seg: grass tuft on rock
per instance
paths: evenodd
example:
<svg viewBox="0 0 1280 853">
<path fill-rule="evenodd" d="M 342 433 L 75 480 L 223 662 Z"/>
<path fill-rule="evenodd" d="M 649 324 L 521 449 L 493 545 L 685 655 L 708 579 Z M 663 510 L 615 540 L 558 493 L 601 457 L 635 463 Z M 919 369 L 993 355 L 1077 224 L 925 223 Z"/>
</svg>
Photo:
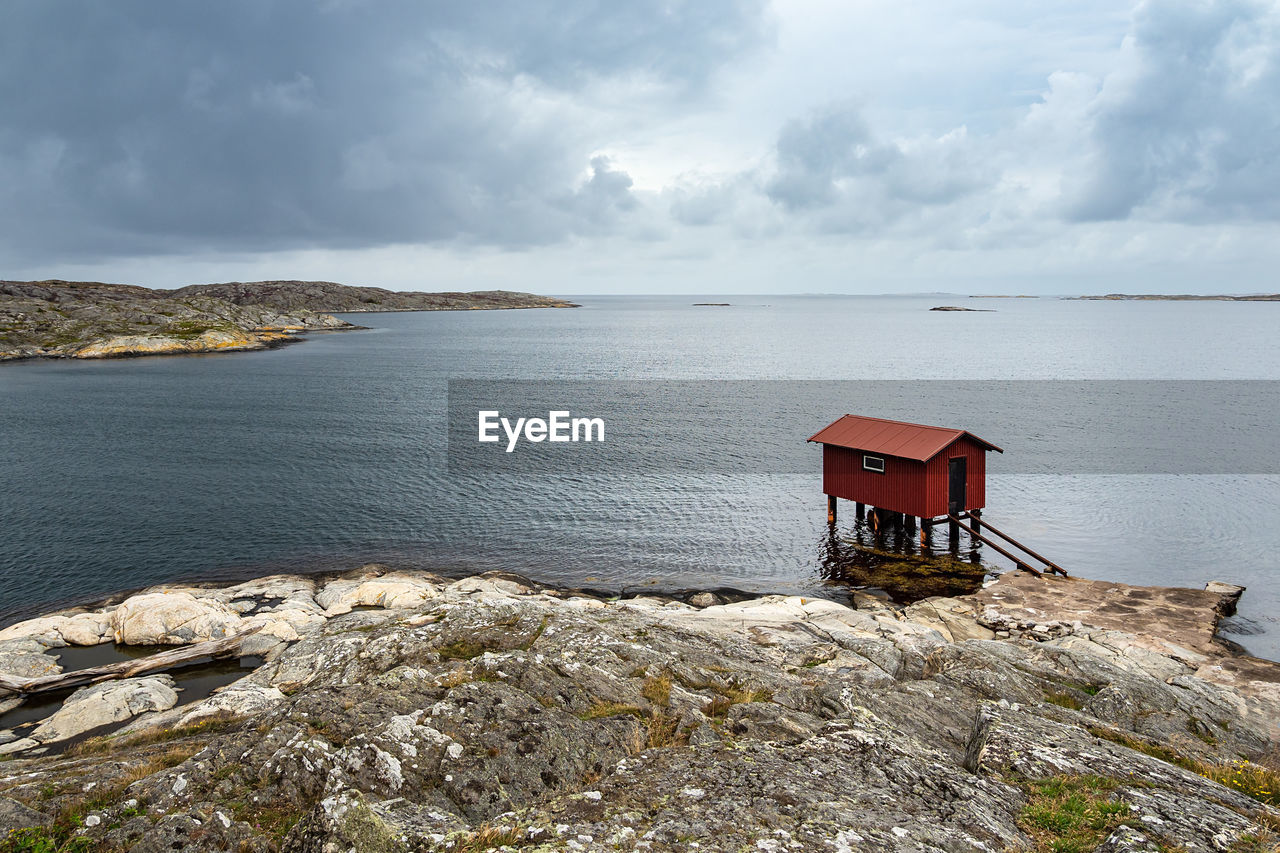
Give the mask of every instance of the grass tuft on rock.
<svg viewBox="0 0 1280 853">
<path fill-rule="evenodd" d="M 710 700 L 703 708 L 704 715 L 713 719 L 722 720 L 727 716 L 729 710 L 733 704 L 729 699 L 723 696 L 717 695 Z"/>
<path fill-rule="evenodd" d="M 1130 814 L 1129 805 L 1111 798 L 1118 785 L 1113 779 L 1095 776 L 1064 776 L 1026 783 L 1027 802 L 1020 815 L 1020 824 L 1036 842 L 1039 853 L 1090 853 Z"/>
<path fill-rule="evenodd" d="M 1269 806 L 1280 807 L 1280 773 L 1244 759 L 1225 764 L 1200 763 L 1195 769 L 1201 775 L 1239 792 Z"/>
<path fill-rule="evenodd" d="M 1280 853 L 1280 838 L 1273 829 L 1264 829 L 1260 833 L 1242 835 L 1229 849 L 1229 853 Z M 1180 853 L 1185 848 L 1177 848 L 1173 853 Z M 1260 820 L 1259 823 L 1265 823 L 1265 820 Z"/>
<path fill-rule="evenodd" d="M 669 703 L 672 684 L 670 673 L 664 672 L 657 676 L 647 678 L 642 688 L 642 696 L 654 705 L 665 706 Z"/>
<path fill-rule="evenodd" d="M 89 838 L 67 838 L 64 833 L 55 828 L 39 827 L 11 829 L 0 840 L 0 853 L 87 853 L 93 849 L 95 843 Z"/>
<path fill-rule="evenodd" d="M 239 802 L 234 804 L 231 809 L 234 819 L 248 823 L 256 829 L 274 839 L 277 844 L 281 843 L 291 830 L 304 816 L 304 809 L 284 805 L 271 805 Z"/>
<path fill-rule="evenodd" d="M 1156 744 L 1115 730 L 1092 725 L 1088 730 L 1093 736 L 1110 741 L 1198 774 L 1239 792 L 1269 806 L 1280 808 L 1280 773 L 1261 765 L 1243 759 L 1228 763 L 1214 763 L 1194 760 L 1160 744 Z"/>
<path fill-rule="evenodd" d="M 1095 737 L 1113 742 L 1128 748 L 1145 754 L 1170 764 L 1199 773 L 1199 765 L 1194 761 L 1172 749 L 1116 730 L 1099 726 L 1088 726 L 1087 731 Z"/>
<path fill-rule="evenodd" d="M 228 729 L 234 724 L 241 721 L 241 717 L 230 714 L 220 714 L 192 724 L 171 728 L 158 727 L 123 736 L 108 735 L 90 738 L 68 749 L 65 754 L 70 757 L 90 755 L 111 752 L 116 750 L 172 741 L 195 736 L 208 735 Z"/>
<path fill-rule="evenodd" d="M 681 745 L 688 745 L 688 732 L 680 729 L 679 718 L 675 715 L 662 710 L 650 715 L 645 726 L 638 730 L 635 740 L 629 751 L 633 756 L 647 749 Z"/>
<path fill-rule="evenodd" d="M 1073 693 L 1066 691 L 1046 691 L 1044 695 L 1046 702 L 1072 710 L 1078 711 L 1083 708 L 1083 703 Z"/>
<path fill-rule="evenodd" d="M 476 853 L 508 847 L 521 846 L 526 839 L 526 835 L 521 829 L 513 827 L 501 827 L 487 825 L 466 833 L 452 842 L 448 849 L 462 853 Z"/>
<path fill-rule="evenodd" d="M 463 639 L 439 646 L 436 650 L 442 660 L 470 660 L 484 653 L 486 649 L 483 645 L 475 641 Z"/>
<path fill-rule="evenodd" d="M 633 705 L 614 702 L 597 702 L 586 711 L 578 715 L 583 721 L 612 717 L 627 714 L 639 717 L 645 716 L 643 710 Z"/>
<path fill-rule="evenodd" d="M 727 715 L 731 707 L 735 705 L 757 702 L 767 702 L 772 700 L 773 694 L 771 690 L 753 688 L 741 685 L 735 682 L 727 686 L 717 685 L 711 685 L 712 690 L 717 694 L 703 707 L 703 714 L 715 720 L 723 720 Z"/>
</svg>

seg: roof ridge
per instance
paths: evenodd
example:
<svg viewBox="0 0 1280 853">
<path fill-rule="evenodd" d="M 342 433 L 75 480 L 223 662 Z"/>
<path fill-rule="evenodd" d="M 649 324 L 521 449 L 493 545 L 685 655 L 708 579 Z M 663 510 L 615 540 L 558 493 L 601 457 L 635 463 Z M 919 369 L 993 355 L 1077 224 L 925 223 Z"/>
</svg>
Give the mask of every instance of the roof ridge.
<svg viewBox="0 0 1280 853">
<path fill-rule="evenodd" d="M 847 413 L 840 418 L 842 419 L 846 417 L 867 420 L 896 424 L 915 428 L 939 430 L 956 433 L 966 433 L 967 431 L 963 429 L 916 423 L 893 419 L 874 417 L 876 416 L 856 415 Z"/>
<path fill-rule="evenodd" d="M 1001 448 L 964 429 L 931 425 L 847 413 L 810 437 L 808 441 L 921 461 L 927 461 L 961 438 L 967 437 L 986 449 L 1004 453 Z"/>
</svg>

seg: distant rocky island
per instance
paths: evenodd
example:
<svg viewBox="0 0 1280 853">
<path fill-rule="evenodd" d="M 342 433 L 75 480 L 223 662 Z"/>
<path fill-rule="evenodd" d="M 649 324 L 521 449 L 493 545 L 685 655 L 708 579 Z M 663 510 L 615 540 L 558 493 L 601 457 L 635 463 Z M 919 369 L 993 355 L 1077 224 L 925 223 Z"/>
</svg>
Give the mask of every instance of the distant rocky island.
<svg viewBox="0 0 1280 853">
<path fill-rule="evenodd" d="M 937 306 L 929 309 L 930 311 L 945 312 L 993 312 L 994 309 L 978 309 L 956 306 Z"/>
<path fill-rule="evenodd" d="M 571 302 L 533 294 L 503 291 L 457 292 L 403 292 L 314 281 L 270 281 L 193 285 L 172 290 L 153 289 L 132 285 L 51 280 L 30 282 L 0 281 L 0 361 L 31 358 L 90 358 L 260 349 L 297 339 L 299 333 L 321 330 L 351 330 L 359 327 L 333 316 L 331 312 L 418 311 L 577 307 Z"/>
<path fill-rule="evenodd" d="M 365 312 L 558 308 L 580 307 L 574 303 L 551 297 L 512 291 L 438 292 L 400 292 L 371 287 L 361 287 L 321 281 L 261 281 L 198 285 L 157 293 L 174 298 L 211 297 L 239 305 L 263 306 L 286 312 L 301 310 L 344 313 Z"/>
<path fill-rule="evenodd" d="M 1224 301 L 1247 302 L 1273 302 L 1280 301 L 1280 294 L 1238 295 L 1204 295 L 1182 294 L 1114 294 L 1090 295 L 1074 297 L 1063 297 L 1071 300 L 1107 300 L 1111 301 L 1134 300 L 1157 301 Z"/>
</svg>

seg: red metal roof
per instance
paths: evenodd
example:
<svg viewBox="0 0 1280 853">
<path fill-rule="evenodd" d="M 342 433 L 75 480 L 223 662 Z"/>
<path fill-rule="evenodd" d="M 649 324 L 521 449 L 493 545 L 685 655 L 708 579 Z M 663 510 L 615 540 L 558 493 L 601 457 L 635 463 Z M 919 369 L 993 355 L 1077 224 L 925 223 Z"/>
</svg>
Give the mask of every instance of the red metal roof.
<svg viewBox="0 0 1280 853">
<path fill-rule="evenodd" d="M 964 430 L 916 424 L 870 417 L 846 414 L 808 439 L 810 441 L 925 462 L 935 456 L 960 437 L 966 436 L 987 449 L 1003 453 L 1001 448 Z"/>
</svg>

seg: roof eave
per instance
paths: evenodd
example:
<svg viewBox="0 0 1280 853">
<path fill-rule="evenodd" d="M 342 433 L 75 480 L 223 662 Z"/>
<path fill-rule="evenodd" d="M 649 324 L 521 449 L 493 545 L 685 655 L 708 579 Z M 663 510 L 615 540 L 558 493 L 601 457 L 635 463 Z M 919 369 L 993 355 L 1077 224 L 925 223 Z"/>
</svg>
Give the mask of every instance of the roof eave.
<svg viewBox="0 0 1280 853">
<path fill-rule="evenodd" d="M 1003 449 L 996 445 L 980 437 L 966 431 L 963 434 L 988 449 L 1003 454 Z"/>
</svg>

